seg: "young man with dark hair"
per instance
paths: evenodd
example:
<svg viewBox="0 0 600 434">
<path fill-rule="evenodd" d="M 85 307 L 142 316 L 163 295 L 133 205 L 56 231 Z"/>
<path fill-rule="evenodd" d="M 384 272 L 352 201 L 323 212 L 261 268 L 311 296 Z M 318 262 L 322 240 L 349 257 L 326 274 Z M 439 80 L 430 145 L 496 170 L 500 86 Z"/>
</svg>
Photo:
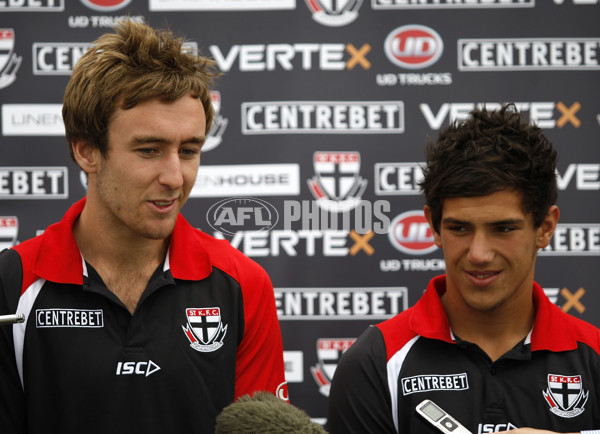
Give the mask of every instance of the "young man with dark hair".
<svg viewBox="0 0 600 434">
<path fill-rule="evenodd" d="M 212 61 L 184 52 L 183 41 L 168 31 L 157 31 L 146 25 L 126 21 L 98 39 L 76 65 L 64 95 L 63 118 L 72 157 L 87 176 L 88 195 L 73 205 L 59 223 L 49 226 L 43 234 L 0 253 L 0 315 L 16 313 L 25 316 L 22 323 L 0 326 L 0 431 L 13 434 L 70 433 L 211 433 L 219 412 L 238 397 L 263 390 L 287 399 L 282 344 L 272 285 L 266 271 L 230 245 L 193 228 L 180 213 L 195 183 L 202 147 L 213 117 L 210 90 L 213 80 Z"/>
<path fill-rule="evenodd" d="M 475 110 L 465 122 L 451 124 L 427 150 L 427 162 L 422 183 L 426 204 L 424 210 L 437 246 L 443 250 L 447 273 L 433 279 L 417 304 L 393 318 L 368 329 L 342 357 L 334 375 L 330 394 L 328 428 L 331 433 L 386 433 L 419 434 L 437 431 L 416 415 L 415 407 L 426 399 L 431 399 L 473 433 L 491 432 L 520 427 L 531 427 L 564 432 L 572 432 L 600 426 L 600 330 L 563 312 L 550 302 L 534 278 L 537 251 L 549 244 L 559 219 L 556 178 L 556 152 L 539 128 L 524 121 L 513 105 L 504 105 L 499 111 Z"/>
</svg>

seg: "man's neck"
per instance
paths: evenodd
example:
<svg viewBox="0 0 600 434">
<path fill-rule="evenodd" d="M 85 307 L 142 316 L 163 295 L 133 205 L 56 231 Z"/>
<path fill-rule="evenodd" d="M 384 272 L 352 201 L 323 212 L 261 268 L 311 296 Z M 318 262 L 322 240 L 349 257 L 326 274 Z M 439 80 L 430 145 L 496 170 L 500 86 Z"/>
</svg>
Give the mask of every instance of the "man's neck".
<svg viewBox="0 0 600 434">
<path fill-rule="evenodd" d="M 532 329 L 535 318 L 535 309 L 533 302 L 519 305 L 515 307 L 502 307 L 492 311 L 482 312 L 456 307 L 453 302 L 444 296 L 442 300 L 448 316 L 452 332 L 463 340 L 476 344 L 494 361 L 509 351 L 527 336 Z"/>
<path fill-rule="evenodd" d="M 103 227 L 102 222 L 95 221 L 93 214 L 84 210 L 77 220 L 73 228 L 74 236 L 80 251 L 85 260 L 92 264 L 96 268 L 113 268 L 117 270 L 125 270 L 129 268 L 136 268 L 143 264 L 154 269 L 164 260 L 168 246 L 169 239 L 159 240 L 154 240 L 131 234 L 116 233 L 109 227 Z"/>
<path fill-rule="evenodd" d="M 83 258 L 97 271 L 108 289 L 120 299 L 132 315 L 152 275 L 156 269 L 164 260 L 167 252 L 169 239 L 159 240 L 153 240 L 138 236 L 123 236 L 123 234 L 116 233 L 93 217 L 93 213 L 87 213 L 85 208 L 75 224 L 73 230 L 74 236 Z"/>
</svg>

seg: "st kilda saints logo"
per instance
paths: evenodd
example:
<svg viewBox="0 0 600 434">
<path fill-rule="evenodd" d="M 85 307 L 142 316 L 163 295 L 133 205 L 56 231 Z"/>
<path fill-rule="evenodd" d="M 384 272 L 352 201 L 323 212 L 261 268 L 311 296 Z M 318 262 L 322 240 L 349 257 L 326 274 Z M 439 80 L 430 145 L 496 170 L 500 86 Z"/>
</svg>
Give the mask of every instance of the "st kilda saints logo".
<svg viewBox="0 0 600 434">
<path fill-rule="evenodd" d="M 356 338 L 321 338 L 317 340 L 317 351 L 318 363 L 310 368 L 315 381 L 319 386 L 319 392 L 328 398 L 330 392 L 331 382 L 339 360 L 343 353 L 355 342 Z"/>
<path fill-rule="evenodd" d="M 18 220 L 16 216 L 0 216 L 0 251 L 4 250 L 4 249 L 13 247 L 17 243 L 18 225 Z"/>
<path fill-rule="evenodd" d="M 15 41 L 15 34 L 13 29 L 5 28 L 0 28 L 0 89 L 7 87 L 15 81 L 17 72 L 21 64 L 22 58 L 18 56 L 13 52 Z"/>
<path fill-rule="evenodd" d="M 357 207 L 365 190 L 367 183 L 359 174 L 361 161 L 359 152 L 314 152 L 313 163 L 316 176 L 308 180 L 309 189 L 317 201 L 319 207 L 330 212 L 347 212 Z"/>
<path fill-rule="evenodd" d="M 221 105 L 221 95 L 219 91 L 212 91 L 210 95 L 214 112 L 213 122 L 207 135 L 206 140 L 202 148 L 202 152 L 210 151 L 218 146 L 222 143 L 222 136 L 228 124 L 228 119 L 224 118 L 220 113 Z"/>
<path fill-rule="evenodd" d="M 572 376 L 568 376 L 556 374 L 548 374 L 547 379 L 548 388 L 542 393 L 550 407 L 550 411 L 558 416 L 566 418 L 571 418 L 580 414 L 585 410 L 584 406 L 588 400 L 589 391 L 583 391 L 582 380 L 580 375 Z"/>
<path fill-rule="evenodd" d="M 223 340 L 227 331 L 227 326 L 222 323 L 220 307 L 211 307 L 207 308 L 186 308 L 187 325 L 181 327 L 190 342 L 190 346 L 197 351 L 202 352 L 211 352 L 215 351 L 223 346 Z"/>
<path fill-rule="evenodd" d="M 307 5 L 311 12 L 314 20 L 320 24 L 332 27 L 337 27 L 346 25 L 357 19 L 358 15 L 358 10 L 362 4 L 362 0 L 305 0 Z"/>
</svg>

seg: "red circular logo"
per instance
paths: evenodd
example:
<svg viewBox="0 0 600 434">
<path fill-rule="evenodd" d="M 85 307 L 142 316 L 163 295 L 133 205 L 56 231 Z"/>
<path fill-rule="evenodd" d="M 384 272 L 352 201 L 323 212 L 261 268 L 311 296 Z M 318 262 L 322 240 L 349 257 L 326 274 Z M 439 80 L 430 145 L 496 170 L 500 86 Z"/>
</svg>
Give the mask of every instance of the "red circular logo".
<svg viewBox="0 0 600 434">
<path fill-rule="evenodd" d="M 112 11 L 120 9 L 131 3 L 131 0 L 80 0 L 84 5 L 92 9 L 99 11 Z"/>
<path fill-rule="evenodd" d="M 419 25 L 406 25 L 394 29 L 387 37 L 384 44 L 384 50 L 386 55 L 390 61 L 398 66 L 409 69 L 418 69 L 425 68 L 435 63 L 441 56 L 443 52 L 443 41 L 438 33 L 431 28 Z"/>
<path fill-rule="evenodd" d="M 392 220 L 388 236 L 391 244 L 401 252 L 413 255 L 423 255 L 434 251 L 437 249 L 431 229 L 424 215 L 423 211 L 409 211 L 399 215 Z"/>
</svg>

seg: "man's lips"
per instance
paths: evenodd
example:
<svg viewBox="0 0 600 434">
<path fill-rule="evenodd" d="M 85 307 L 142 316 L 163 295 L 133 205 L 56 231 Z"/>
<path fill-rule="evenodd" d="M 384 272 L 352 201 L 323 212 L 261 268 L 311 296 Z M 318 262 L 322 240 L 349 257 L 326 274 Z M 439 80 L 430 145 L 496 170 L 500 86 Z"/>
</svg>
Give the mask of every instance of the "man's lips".
<svg viewBox="0 0 600 434">
<path fill-rule="evenodd" d="M 176 199 L 158 199 L 156 200 L 149 200 L 148 202 L 154 210 L 163 213 L 167 213 L 174 209 L 176 203 Z"/>
<path fill-rule="evenodd" d="M 467 273 L 474 277 L 480 279 L 484 279 L 500 273 L 496 271 L 470 271 Z"/>
<path fill-rule="evenodd" d="M 155 201 L 151 201 L 153 204 L 159 207 L 167 207 L 171 205 L 174 201 L 175 200 L 159 200 Z"/>
<path fill-rule="evenodd" d="M 473 270 L 465 272 L 469 278 L 475 285 L 480 286 L 486 286 L 493 282 L 497 277 L 500 273 L 500 271 L 484 270 Z"/>
</svg>

